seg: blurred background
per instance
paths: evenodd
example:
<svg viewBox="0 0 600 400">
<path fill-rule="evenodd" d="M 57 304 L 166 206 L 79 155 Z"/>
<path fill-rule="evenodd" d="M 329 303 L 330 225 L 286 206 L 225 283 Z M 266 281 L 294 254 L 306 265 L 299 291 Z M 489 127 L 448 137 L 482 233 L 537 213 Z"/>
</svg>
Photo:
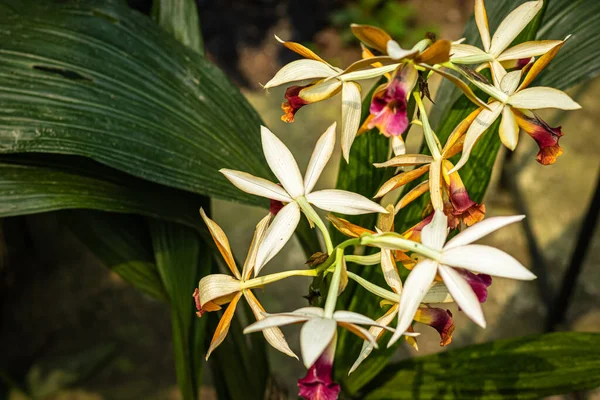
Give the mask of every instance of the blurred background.
<svg viewBox="0 0 600 400">
<path fill-rule="evenodd" d="M 60 223 L 56 213 L 0 220 L 0 344 L 0 370 L 28 370 L 28 380 L 39 380 L 41 396 L 69 377 L 57 372 L 50 380 L 44 372 L 47 365 L 79 359 L 88 379 L 77 389 L 66 390 L 47 398 L 55 400 L 146 399 L 177 399 L 168 306 L 144 296 L 107 269 Z M 527 213 L 526 224 L 509 226 L 484 241 L 510 253 L 540 276 L 536 282 L 522 282 L 494 279 L 484 309 L 489 327 L 482 331 L 451 305 L 456 328 L 452 345 L 441 349 L 436 331 L 424 326 L 415 326 L 421 334 L 419 354 L 428 354 L 475 343 L 553 330 L 600 331 L 600 236 L 593 230 L 599 199 L 594 200 L 600 163 L 600 137 L 597 133 L 600 78 L 569 91 L 584 109 L 568 113 L 541 113 L 551 126 L 561 125 L 565 134 L 561 141 L 564 153 L 554 165 L 544 167 L 535 162 L 536 143 L 524 136 L 515 154 L 501 153 L 486 199 L 488 216 Z M 283 64 L 295 59 L 295 55 L 276 42 L 273 35 L 305 44 L 334 65 L 345 66 L 360 58 L 360 48 L 349 32 L 351 22 L 378 25 L 407 47 L 431 32 L 444 39 L 457 40 L 472 11 L 473 0 L 287 0 L 221 1 L 197 0 L 207 54 L 237 84 L 271 129 L 293 150 L 301 169 L 305 168 L 317 138 L 340 114 L 340 96 L 299 111 L 292 125 L 280 121 L 284 87 L 266 91 L 261 88 Z M 216 200 L 213 204 L 213 217 L 229 235 L 234 253 L 242 258 L 250 241 L 254 225 L 265 214 L 263 210 Z M 264 292 L 257 293 L 266 309 L 275 313 L 305 305 L 309 279 L 297 278 L 277 283 Z M 301 363 L 271 351 L 270 356 L 277 382 L 295 399 L 295 381 L 305 373 Z M 295 239 L 265 268 L 297 269 L 306 262 Z M 333 187 L 340 156 L 336 153 L 316 187 Z M 201 398 L 215 399 L 208 367 Z M 408 141 L 409 152 L 420 147 L 421 133 L 414 127 Z M 298 328 L 284 329 L 293 350 L 298 351 Z M 148 14 L 152 3 L 146 0 L 129 0 L 130 6 Z M 398 352 L 396 360 L 414 356 L 417 352 L 405 346 Z M 600 393 L 580 394 L 576 398 L 600 399 Z M 559 305 L 549 300 L 563 291 Z M 10 400 L 21 399 L 17 393 L 11 393 Z M 434 93 L 437 76 L 430 82 Z"/>
</svg>

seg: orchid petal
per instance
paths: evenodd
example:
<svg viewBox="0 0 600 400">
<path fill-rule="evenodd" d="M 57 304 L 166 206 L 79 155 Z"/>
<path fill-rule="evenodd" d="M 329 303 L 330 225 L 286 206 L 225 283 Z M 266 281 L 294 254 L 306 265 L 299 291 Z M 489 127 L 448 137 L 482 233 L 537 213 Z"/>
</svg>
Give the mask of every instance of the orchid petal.
<svg viewBox="0 0 600 400">
<path fill-rule="evenodd" d="M 442 210 L 436 208 L 432 221 L 423 228 L 421 232 L 421 240 L 422 244 L 436 250 L 440 250 L 443 248 L 447 235 L 448 230 L 447 217 Z"/>
<path fill-rule="evenodd" d="M 400 297 L 398 323 L 396 330 L 388 344 L 388 348 L 395 343 L 410 326 L 413 320 L 415 314 L 422 300 L 426 294 L 434 279 L 437 271 L 438 263 L 430 259 L 421 259 L 408 276 L 405 282 L 403 291 Z"/>
<path fill-rule="evenodd" d="M 491 61 L 492 57 L 480 49 L 474 46 L 465 44 L 453 44 L 451 47 L 451 62 L 458 64 L 478 64 L 483 62 L 487 62 Z"/>
<path fill-rule="evenodd" d="M 367 329 L 355 324 L 343 322 L 339 322 L 340 326 L 346 329 L 360 338 L 367 341 L 371 344 L 376 348 L 378 347 L 375 337 L 370 333 Z"/>
<path fill-rule="evenodd" d="M 373 165 L 378 168 L 389 167 L 414 166 L 413 165 L 427 164 L 432 163 L 433 159 L 430 155 L 414 154 L 402 154 L 395 157 L 383 163 L 374 163 Z"/>
<path fill-rule="evenodd" d="M 338 80 L 329 80 L 327 81 L 319 82 L 301 89 L 298 93 L 298 97 L 302 100 L 308 104 L 325 100 L 337 94 L 342 86 L 342 82 Z"/>
<path fill-rule="evenodd" d="M 283 44 L 287 48 L 298 54 L 304 58 L 314 60 L 329 65 L 328 63 L 315 53 L 311 50 L 304 46 L 298 43 L 289 41 L 285 41 L 281 39 L 276 35 L 274 35 L 276 40 Z"/>
<path fill-rule="evenodd" d="M 443 264 L 455 267 L 464 268 L 474 272 L 488 274 L 488 275 L 523 280 L 532 280 L 536 278 L 534 274 L 525 268 L 520 262 L 510 255 L 498 249 L 489 246 L 474 244 L 443 250 L 440 262 Z"/>
<path fill-rule="evenodd" d="M 314 318 L 306 322 L 301 329 L 300 338 L 301 349 L 302 357 L 305 367 L 308 368 L 313 365 L 330 343 L 336 333 L 337 325 L 333 319 L 323 318 Z"/>
<path fill-rule="evenodd" d="M 387 43 L 392 40 L 388 33 L 378 27 L 367 25 L 351 24 L 351 28 L 352 32 L 356 38 L 366 45 L 383 53 L 386 53 Z"/>
<path fill-rule="evenodd" d="M 308 318 L 319 317 L 323 317 L 324 313 L 324 312 L 323 308 L 317 307 L 303 307 L 288 313 L 283 313 L 281 314 L 296 316 L 303 316 Z"/>
<path fill-rule="evenodd" d="M 306 321 L 310 318 L 305 317 L 289 315 L 272 314 L 258 321 L 251 324 L 244 329 L 242 333 L 246 334 L 261 331 L 279 326 L 283 326 Z"/>
<path fill-rule="evenodd" d="M 332 214 L 328 214 L 327 218 L 332 224 L 335 228 L 343 234 L 350 237 L 356 238 L 360 237 L 363 233 L 371 234 L 376 233 L 371 230 L 352 223 L 343 218 L 339 218 Z"/>
<path fill-rule="evenodd" d="M 282 141 L 267 128 L 261 125 L 261 135 L 263 151 L 270 168 L 278 179 L 289 195 L 293 198 L 304 194 L 304 186 L 302 177 L 297 164 L 292 154 Z"/>
<path fill-rule="evenodd" d="M 291 202 L 282 208 L 275 217 L 265 234 L 263 241 L 258 250 L 256 258 L 256 264 L 254 270 L 255 276 L 258 275 L 263 266 L 277 254 L 289 240 L 293 234 L 300 220 L 301 215 L 299 205 L 295 202 Z"/>
<path fill-rule="evenodd" d="M 256 263 L 256 258 L 260 244 L 261 244 L 263 239 L 272 217 L 273 213 L 268 213 L 257 225 L 255 231 L 252 241 L 250 245 L 246 259 L 243 266 L 242 275 L 243 279 L 248 279 L 251 275 Z"/>
<path fill-rule="evenodd" d="M 391 178 L 383 184 L 373 198 L 378 198 L 382 197 L 388 193 L 406 184 L 415 180 L 426 173 L 430 170 L 430 165 L 429 164 L 419 167 L 407 172 L 403 172 Z"/>
<path fill-rule="evenodd" d="M 514 10 L 504 19 L 496 30 L 492 38 L 489 53 L 493 54 L 496 57 L 500 55 L 521 32 L 537 14 L 543 5 L 543 0 L 537 1 L 530 1 L 523 4 Z"/>
<path fill-rule="evenodd" d="M 319 139 L 314 149 L 305 174 L 304 181 L 304 189 L 305 193 L 310 193 L 318 180 L 325 166 L 329 160 L 334 149 L 336 132 L 336 123 L 334 122 L 322 135 Z"/>
<path fill-rule="evenodd" d="M 437 160 L 430 165 L 429 182 L 430 199 L 435 210 L 443 209 L 442 186 L 442 170 L 441 160 Z"/>
<path fill-rule="evenodd" d="M 229 268 L 234 276 L 239 279 L 241 278 L 240 273 L 236 265 L 230 246 L 228 239 L 221 227 L 215 222 L 208 217 L 202 208 L 200 208 L 200 214 L 208 228 L 211 235 L 218 249 L 226 263 Z"/>
<path fill-rule="evenodd" d="M 514 151 L 518 143 L 519 135 L 519 127 L 516 119 L 510 107 L 508 106 L 503 106 L 502 117 L 499 129 L 499 136 L 503 144 L 512 151 Z"/>
<path fill-rule="evenodd" d="M 199 290 L 199 298 L 201 306 L 209 302 L 228 295 L 238 292 L 241 288 L 239 280 L 234 278 L 229 275 L 221 274 L 210 274 L 201 279 L 198 286 Z"/>
<path fill-rule="evenodd" d="M 461 168 L 467 161 L 470 155 L 472 149 L 481 135 L 488 129 L 493 122 L 497 119 L 501 112 L 503 107 L 501 103 L 497 102 L 490 103 L 490 110 L 485 109 L 481 111 L 470 126 L 466 133 L 462 156 L 454 168 L 448 173 L 450 174 Z"/>
<path fill-rule="evenodd" d="M 328 211 L 336 212 L 349 215 L 356 215 L 372 213 L 387 213 L 385 208 L 361 195 L 346 191 L 334 189 L 329 189 L 310 193 L 306 197 L 309 203 L 313 204 L 319 208 Z"/>
<path fill-rule="evenodd" d="M 342 310 L 334 311 L 333 318 L 337 321 L 344 322 L 353 324 L 368 325 L 377 325 L 377 322 L 374 320 L 361 314 L 354 312 Z"/>
<path fill-rule="evenodd" d="M 263 329 L 263 334 L 270 345 L 279 351 L 291 357 L 298 358 L 294 352 L 290 348 L 281 330 L 277 327 L 270 328 Z M 265 316 L 262 314 L 265 310 L 254 295 L 250 290 L 245 290 L 244 295 L 251 309 L 257 320 L 265 319 Z"/>
<path fill-rule="evenodd" d="M 357 359 L 351 368 L 350 367 L 349 375 L 356 370 L 361 363 L 368 357 L 374 348 L 374 346 L 369 340 L 365 340 L 362 347 L 361 351 Z M 387 326 L 392 322 L 396 315 L 398 311 L 398 305 L 394 304 L 383 316 L 376 320 L 376 323 L 379 325 Z M 369 333 L 377 339 L 383 333 L 384 329 L 378 326 L 374 326 L 369 329 Z"/>
<path fill-rule="evenodd" d="M 281 187 L 263 178 L 256 177 L 247 173 L 239 171 L 227 169 L 221 169 L 220 172 L 236 187 L 245 192 L 270 199 L 286 202 L 290 202 L 292 200 L 288 193 Z"/>
<path fill-rule="evenodd" d="M 509 95 L 513 94 L 518 86 L 521 76 L 521 71 L 513 71 L 504 75 L 500 83 L 500 87 L 503 92 Z"/>
<path fill-rule="evenodd" d="M 518 222 L 524 219 L 526 215 L 515 215 L 517 216 L 495 217 L 486 218 L 482 221 L 477 223 L 461 232 L 448 241 L 444 247 L 444 251 L 466 245 L 470 244 L 491 233 L 503 227 L 513 223 Z"/>
<path fill-rule="evenodd" d="M 484 329 L 486 326 L 485 319 L 478 299 L 473 290 L 464 278 L 463 278 L 453 269 L 444 265 L 440 265 L 439 272 L 447 287 L 455 301 L 465 314 L 476 323 Z"/>
<path fill-rule="evenodd" d="M 386 48 L 387 53 L 391 58 L 395 60 L 400 60 L 412 56 L 416 55 L 418 52 L 414 50 L 410 49 L 411 50 L 401 48 L 397 42 L 393 40 L 388 40 Z"/>
<path fill-rule="evenodd" d="M 557 89 L 546 87 L 536 87 L 523 89 L 510 96 L 508 103 L 517 108 L 531 110 L 531 109 L 556 108 L 566 110 L 572 110 L 579 109 L 582 107 L 565 93 Z"/>
<path fill-rule="evenodd" d="M 341 139 L 343 156 L 347 163 L 349 160 L 349 156 L 350 150 L 360 125 L 361 107 L 361 101 L 360 86 L 353 82 L 344 82 L 342 89 L 342 128 Z"/>
<path fill-rule="evenodd" d="M 222 343 L 226 336 L 229 330 L 234 313 L 238 302 L 242 294 L 240 293 L 235 296 L 223 314 L 218 324 L 206 355 L 206 361 L 213 351 Z"/>
<path fill-rule="evenodd" d="M 540 40 L 538 41 L 529 41 L 514 46 L 506 50 L 498 56 L 497 61 L 503 61 L 525 59 L 537 56 L 543 55 L 557 45 L 561 44 L 563 40 Z"/>
<path fill-rule="evenodd" d="M 280 69 L 273 78 L 264 85 L 265 90 L 266 89 L 291 82 L 309 79 L 318 79 L 331 77 L 336 75 L 338 72 L 333 69 L 327 64 L 319 61 L 307 59 L 302 59 L 289 63 Z"/>
<path fill-rule="evenodd" d="M 449 303 L 454 301 L 446 285 L 441 282 L 434 282 L 429 289 L 427 293 L 421 302 L 425 304 Z"/>
<path fill-rule="evenodd" d="M 402 137 L 400 136 L 392 136 L 391 141 L 391 145 L 394 155 L 396 156 L 405 154 L 406 150 L 406 146 Z"/>
<path fill-rule="evenodd" d="M 490 64 L 493 81 L 496 86 L 500 86 L 500 82 L 503 80 L 507 73 L 507 72 L 503 66 L 496 60 L 494 60 L 490 62 Z"/>
<path fill-rule="evenodd" d="M 485 7 L 483 0 L 476 0 L 474 7 L 474 13 L 475 21 L 479 31 L 483 46 L 485 51 L 489 51 L 491 42 L 487 15 Z"/>
<path fill-rule="evenodd" d="M 381 267 L 383 272 L 384 278 L 389 287 L 396 293 L 400 293 L 402 290 L 402 282 L 399 276 L 395 261 L 390 250 L 382 249 L 381 252 Z"/>
</svg>

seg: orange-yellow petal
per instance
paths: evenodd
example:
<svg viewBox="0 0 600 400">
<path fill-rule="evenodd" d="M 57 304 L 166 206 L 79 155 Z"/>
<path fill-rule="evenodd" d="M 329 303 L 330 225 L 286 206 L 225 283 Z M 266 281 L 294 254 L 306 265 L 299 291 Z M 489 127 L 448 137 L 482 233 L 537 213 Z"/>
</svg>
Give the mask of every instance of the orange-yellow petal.
<svg viewBox="0 0 600 400">
<path fill-rule="evenodd" d="M 206 359 L 207 360 L 213 351 L 222 343 L 226 336 L 229 330 L 234 313 L 242 293 L 240 291 L 233 299 L 223 314 L 214 334 L 207 352 Z"/>
</svg>

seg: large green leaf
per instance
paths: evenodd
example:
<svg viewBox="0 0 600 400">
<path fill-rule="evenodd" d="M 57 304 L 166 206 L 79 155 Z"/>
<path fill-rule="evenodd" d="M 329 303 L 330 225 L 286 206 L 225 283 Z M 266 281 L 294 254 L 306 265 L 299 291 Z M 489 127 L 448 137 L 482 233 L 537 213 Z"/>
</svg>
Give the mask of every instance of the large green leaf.
<svg viewBox="0 0 600 400">
<path fill-rule="evenodd" d="M 197 398 L 203 363 L 204 336 L 206 329 L 206 318 L 198 319 L 195 313 L 195 308 L 192 295 L 199 279 L 210 272 L 212 252 L 202 241 L 196 232 L 184 226 L 156 220 L 149 220 L 156 265 L 171 306 L 174 352 L 176 364 L 177 379 L 183 400 L 192 400 Z"/>
<path fill-rule="evenodd" d="M 3 217 L 45 212 L 64 209 L 82 208 L 123 213 L 134 213 L 177 222 L 206 231 L 198 215 L 198 210 L 202 202 L 202 197 L 197 195 L 145 181 L 120 172 L 95 162 L 78 157 L 45 155 L 13 155 L 0 157 L 0 216 Z"/>
<path fill-rule="evenodd" d="M 147 18 L 128 8 L 121 1 L 109 0 L 46 2 L 12 0 L 4 5 L 0 17 L 0 60 L 0 153 L 37 152 L 82 155 L 148 180 L 202 194 L 212 195 L 253 204 L 261 204 L 257 197 L 248 195 L 232 186 L 217 170 L 223 167 L 231 167 L 262 176 L 269 176 L 260 148 L 259 137 L 260 118 L 240 93 L 216 67 L 197 53 L 185 47 Z"/>
<path fill-rule="evenodd" d="M 362 398 L 370 400 L 415 399 L 425 400 L 468 399 L 488 400 L 497 399 L 536 399 L 546 396 L 590 389 L 600 386 L 600 333 L 575 333 L 571 332 L 532 336 L 499 341 L 477 345 L 429 356 L 411 359 L 400 363 L 391 365 L 366 388 Z"/>
<path fill-rule="evenodd" d="M 180 0 L 176 1 L 170 0 L 156 0 L 153 2 L 152 15 L 153 19 L 164 29 L 170 33 L 178 40 L 185 45 L 203 55 L 203 42 L 201 34 L 197 8 L 195 0 Z"/>
<path fill-rule="evenodd" d="M 150 236 L 144 219 L 138 216 L 108 213 L 86 210 L 71 210 L 60 213 L 61 221 L 67 224 L 71 231 L 108 267 L 126 281 L 139 290 L 157 299 L 165 302 L 169 299 L 155 263 Z"/>
</svg>

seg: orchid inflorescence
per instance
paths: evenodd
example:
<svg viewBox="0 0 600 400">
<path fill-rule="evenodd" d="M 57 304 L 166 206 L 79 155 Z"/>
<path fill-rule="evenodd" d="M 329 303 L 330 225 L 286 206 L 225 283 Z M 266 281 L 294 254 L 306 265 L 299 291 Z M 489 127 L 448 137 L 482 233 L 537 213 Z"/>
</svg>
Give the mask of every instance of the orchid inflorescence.
<svg viewBox="0 0 600 400">
<path fill-rule="evenodd" d="M 486 324 L 480 303 L 485 301 L 492 276 L 532 281 L 536 277 L 512 256 L 493 247 L 472 243 L 498 229 L 521 220 L 524 216 L 485 218 L 485 207 L 471 199 L 459 175 L 477 141 L 498 118 L 501 143 L 512 150 L 517 146 L 520 128 L 534 138 L 540 149 L 536 160 L 542 164 L 552 164 L 562 152 L 557 140 L 562 136 L 562 129 L 549 127 L 534 111 L 542 108 L 579 109 L 579 105 L 562 91 L 547 87 L 528 87 L 569 39 L 532 41 L 508 47 L 544 5 L 541 0 L 526 2 L 509 14 L 491 37 L 483 0 L 475 0 L 475 19 L 484 48 L 428 37 L 409 49 L 402 49 L 386 32 L 373 26 L 353 25 L 351 30 L 361 42 L 363 58 L 344 69 L 333 66 L 301 44 L 277 40 L 304 58 L 284 66 L 264 87 L 268 88 L 297 81 L 310 80 L 306 85 L 286 88 L 283 121 L 292 122 L 300 107 L 327 99 L 341 92 L 342 100 L 341 150 L 345 160 L 349 161 L 352 144 L 356 136 L 375 129 L 390 139 L 391 159 L 374 167 L 394 168 L 400 172 L 383 184 L 374 197 L 378 199 L 426 174 L 428 178 L 403 195 L 395 204 L 383 205 L 356 193 L 333 189 L 313 191 L 315 184 L 334 151 L 336 140 L 336 123 L 332 124 L 318 140 L 303 177 L 291 151 L 266 127 L 261 128 L 262 147 L 266 160 L 278 183 L 235 170 L 221 169 L 224 176 L 241 191 L 271 199 L 271 212 L 258 223 L 242 272 L 238 269 L 224 231 L 201 210 L 202 216 L 231 274 L 214 274 L 202 278 L 194 295 L 199 316 L 228 304 L 214 335 L 207 356 L 225 339 L 239 299 L 245 297 L 257 321 L 245 328 L 244 333 L 261 331 L 272 347 L 295 358 L 279 326 L 303 323 L 300 336 L 301 356 L 309 373 L 299 381 L 300 395 L 307 399 L 334 399 L 341 389 L 330 379 L 339 326 L 362 338 L 364 344 L 350 373 L 371 353 L 386 330 L 392 333 L 388 348 L 404 335 L 408 343 L 416 347 L 416 336 L 411 325 L 415 321 L 431 325 L 440 333 L 442 346 L 451 343 L 454 326 L 451 312 L 431 305 L 455 302 L 468 317 L 483 328 Z M 443 146 L 430 125 L 423 98 L 428 96 L 426 81 L 431 74 L 438 74 L 454 83 L 478 108 L 458 124 Z M 310 306 L 284 313 L 272 314 L 265 312 L 252 290 L 292 276 L 330 277 L 323 307 Z M 288 243 L 303 215 L 321 232 L 327 250 L 311 257 L 310 268 L 260 275 L 263 268 Z M 336 309 L 338 297 L 352 279 L 390 308 L 380 318 L 374 319 L 354 312 Z M 394 231 L 394 216 L 426 191 L 430 194 L 431 212 L 419 223 L 402 234 Z M 354 215 L 379 213 L 379 220 L 376 227 L 361 227 L 330 213 L 327 218 L 334 227 L 349 238 L 335 246 L 323 220 L 315 208 L 335 213 Z M 406 154 L 403 137 L 413 124 L 422 126 L 428 154 Z M 373 91 L 368 117 L 361 126 L 361 81 L 379 77 L 385 82 Z M 388 289 L 382 287 L 347 269 L 346 262 L 381 268 Z M 379 252 L 367 255 L 346 254 L 346 249 L 367 246 Z M 480 99 L 457 74 L 491 97 L 487 102 Z M 408 104 L 414 99 L 419 118 L 409 121 Z M 397 265 L 405 269 L 409 276 L 403 281 Z M 461 156 L 456 166 L 449 160 L 460 152 Z M 480 72 L 487 69 L 491 77 L 491 84 Z M 397 316 L 395 328 L 390 325 Z"/>
</svg>

